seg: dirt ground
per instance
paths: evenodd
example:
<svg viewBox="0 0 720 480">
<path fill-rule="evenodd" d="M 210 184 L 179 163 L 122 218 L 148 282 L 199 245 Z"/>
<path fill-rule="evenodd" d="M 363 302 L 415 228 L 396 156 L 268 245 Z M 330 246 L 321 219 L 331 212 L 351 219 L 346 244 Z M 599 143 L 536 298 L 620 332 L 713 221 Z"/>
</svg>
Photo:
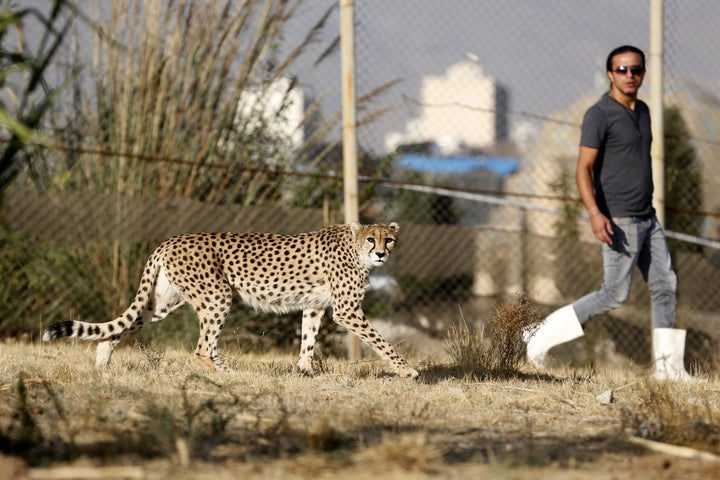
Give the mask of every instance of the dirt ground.
<svg viewBox="0 0 720 480">
<path fill-rule="evenodd" d="M 421 469 L 409 469 L 391 463 L 339 465 L 330 463 L 325 459 L 318 459 L 305 456 L 290 460 L 279 460 L 271 462 L 228 463 L 222 464 L 196 462 L 187 467 L 175 465 L 169 461 L 156 460 L 139 465 L 115 467 L 97 466 L 87 462 L 79 461 L 69 465 L 57 465 L 47 468 L 29 470 L 22 467 L 21 462 L 10 458 L 0 458 L 0 479 L 134 479 L 178 479 L 217 480 L 247 478 L 255 478 L 285 480 L 313 478 L 318 479 L 385 479 L 389 480 L 497 478 L 523 480 L 550 478 L 557 480 L 583 480 L 587 479 L 608 480 L 643 479 L 650 478 L 660 480 L 672 479 L 705 480 L 717 478 L 720 472 L 716 466 L 692 460 L 678 460 L 655 454 L 635 458 L 619 455 L 603 455 L 595 464 L 568 468 L 554 466 L 540 467 L 518 467 L 512 468 L 490 465 L 470 465 L 434 466 Z"/>
<path fill-rule="evenodd" d="M 108 371 L 95 371 L 93 345 L 68 342 L 46 345 L 9 342 L 0 344 L 0 479 L 120 478 L 177 479 L 273 478 L 414 479 L 432 478 L 583 479 L 720 479 L 720 385 L 714 377 L 698 383 L 653 382 L 642 368 L 600 372 L 562 369 L 543 376 L 529 369 L 508 380 L 482 380 L 460 376 L 441 361 L 410 357 L 422 374 L 417 381 L 398 378 L 372 357 L 357 363 L 327 357 L 319 362 L 319 374 L 309 379 L 294 371 L 294 354 L 245 355 L 231 351 L 225 358 L 237 372 L 228 374 L 209 372 L 192 359 L 191 350 L 130 347 L 118 349 Z M 597 395 L 613 391 L 611 403 L 600 402 Z"/>
</svg>

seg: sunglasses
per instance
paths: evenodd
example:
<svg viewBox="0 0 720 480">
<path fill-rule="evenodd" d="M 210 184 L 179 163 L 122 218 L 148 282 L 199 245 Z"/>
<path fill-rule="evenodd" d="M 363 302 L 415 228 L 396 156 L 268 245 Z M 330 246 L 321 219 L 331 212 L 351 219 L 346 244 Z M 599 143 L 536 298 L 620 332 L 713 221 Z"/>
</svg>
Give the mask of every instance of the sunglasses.
<svg viewBox="0 0 720 480">
<path fill-rule="evenodd" d="M 645 68 L 641 65 L 637 65 L 629 66 L 622 65 L 615 68 L 614 72 L 620 75 L 627 75 L 628 72 L 636 76 L 642 76 L 645 72 Z"/>
</svg>

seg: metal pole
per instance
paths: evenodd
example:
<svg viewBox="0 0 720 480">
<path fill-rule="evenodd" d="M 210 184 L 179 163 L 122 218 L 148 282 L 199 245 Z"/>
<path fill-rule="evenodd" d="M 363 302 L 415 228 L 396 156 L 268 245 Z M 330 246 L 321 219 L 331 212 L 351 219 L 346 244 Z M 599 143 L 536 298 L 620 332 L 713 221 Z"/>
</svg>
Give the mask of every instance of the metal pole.
<svg viewBox="0 0 720 480">
<path fill-rule="evenodd" d="M 343 144 L 343 173 L 344 195 L 344 213 L 345 223 L 350 223 L 359 220 L 358 193 L 357 145 L 356 132 L 356 111 L 354 57 L 354 37 L 353 0 L 340 0 L 340 24 L 342 96 L 342 108 L 343 128 L 342 132 Z M 357 336 L 350 334 L 349 350 L 348 354 L 351 361 L 356 361 L 360 360 L 360 345 Z"/>
<path fill-rule="evenodd" d="M 653 141 L 651 149 L 654 189 L 654 204 L 658 218 L 663 224 L 665 216 L 665 192 L 664 169 L 664 130 L 663 73 L 664 50 L 663 45 L 664 31 L 664 0 L 650 0 L 650 48 L 649 57 L 650 103 L 649 107 L 652 114 L 652 131 Z"/>
</svg>

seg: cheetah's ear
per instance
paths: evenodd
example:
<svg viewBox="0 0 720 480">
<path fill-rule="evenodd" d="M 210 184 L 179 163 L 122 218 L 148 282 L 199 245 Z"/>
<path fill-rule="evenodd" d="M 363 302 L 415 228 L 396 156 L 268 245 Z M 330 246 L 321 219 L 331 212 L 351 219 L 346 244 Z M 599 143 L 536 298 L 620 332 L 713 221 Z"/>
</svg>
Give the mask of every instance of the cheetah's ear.
<svg viewBox="0 0 720 480">
<path fill-rule="evenodd" d="M 357 235 L 360 230 L 361 230 L 362 226 L 360 223 L 353 221 L 350 225 L 351 231 L 353 235 Z"/>
<path fill-rule="evenodd" d="M 394 222 L 390 222 L 392 223 L 388 224 L 388 227 L 395 232 L 397 232 L 399 231 L 399 227 L 398 223 Z"/>
</svg>

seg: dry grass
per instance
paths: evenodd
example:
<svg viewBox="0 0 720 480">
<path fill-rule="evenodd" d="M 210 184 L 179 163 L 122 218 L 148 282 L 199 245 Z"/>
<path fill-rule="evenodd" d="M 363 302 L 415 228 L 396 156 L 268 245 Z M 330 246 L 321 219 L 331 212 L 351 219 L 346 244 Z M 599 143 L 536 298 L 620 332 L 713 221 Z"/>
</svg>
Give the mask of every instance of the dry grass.
<svg viewBox="0 0 720 480">
<path fill-rule="evenodd" d="M 17 477 L 50 478 L 81 475 L 85 468 L 107 477 L 118 468 L 126 478 L 202 478 L 211 475 L 218 478 L 326 478 L 341 475 L 345 478 L 418 478 L 490 475 L 534 478 L 547 474 L 559 478 L 631 478 L 653 466 L 690 478 L 702 478 L 720 463 L 692 461 L 651 453 L 631 443 L 629 436 L 641 435 L 642 425 L 664 425 L 662 436 L 647 437 L 658 441 L 679 443 L 719 455 L 717 428 L 720 405 L 717 399 L 718 383 L 661 384 L 623 372 L 558 372 L 559 377 L 539 376 L 519 368 L 514 378 L 480 381 L 438 364 L 426 365 L 418 382 L 396 378 L 379 362 L 350 363 L 343 359 L 325 358 L 322 375 L 305 379 L 294 371 L 295 354 L 246 355 L 236 352 L 225 355 L 237 373 L 225 374 L 206 372 L 187 351 L 121 347 L 107 372 L 93 370 L 94 346 L 70 342 L 42 345 L 9 342 L 0 346 L 0 451 L 14 455 L 0 458 L 0 466 L 17 469 Z M 597 394 L 614 388 L 616 400 L 608 406 L 596 401 Z"/>
</svg>

